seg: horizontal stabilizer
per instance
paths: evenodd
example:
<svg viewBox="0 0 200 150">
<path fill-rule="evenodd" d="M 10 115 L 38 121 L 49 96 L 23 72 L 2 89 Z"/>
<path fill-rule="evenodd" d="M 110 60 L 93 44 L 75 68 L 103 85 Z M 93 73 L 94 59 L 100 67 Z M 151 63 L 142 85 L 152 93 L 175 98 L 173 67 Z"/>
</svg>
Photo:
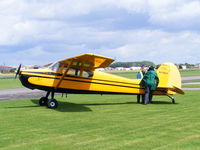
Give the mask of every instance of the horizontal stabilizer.
<svg viewBox="0 0 200 150">
<path fill-rule="evenodd" d="M 173 91 L 177 93 L 182 94 L 184 95 L 184 91 L 182 89 L 175 87 L 173 87 L 172 90 Z"/>
</svg>

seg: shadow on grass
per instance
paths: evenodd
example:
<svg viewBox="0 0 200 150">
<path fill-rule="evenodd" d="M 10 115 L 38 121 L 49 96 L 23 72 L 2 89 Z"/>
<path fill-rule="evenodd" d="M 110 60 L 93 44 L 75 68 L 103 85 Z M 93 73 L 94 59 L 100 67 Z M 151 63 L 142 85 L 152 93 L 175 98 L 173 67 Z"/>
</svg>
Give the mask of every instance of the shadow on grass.
<svg viewBox="0 0 200 150">
<path fill-rule="evenodd" d="M 123 103 L 100 103 L 86 104 L 81 104 L 81 105 L 94 106 L 107 105 L 122 105 L 126 104 L 124 105 L 129 104 L 137 104 L 137 102 L 125 102 Z"/>
<path fill-rule="evenodd" d="M 170 102 L 162 101 L 153 101 L 152 105 L 153 104 L 173 104 L 171 105 L 180 104 L 178 103 L 173 103 L 169 101 Z"/>
<path fill-rule="evenodd" d="M 108 105 L 116 105 L 131 104 L 136 104 L 136 102 L 132 102 L 118 103 L 100 103 L 84 104 L 79 104 L 67 102 L 62 102 L 58 101 L 58 108 L 54 109 L 57 111 L 64 112 L 80 112 L 93 111 L 89 108 L 85 106 L 93 106 Z M 32 99 L 31 101 L 35 104 L 39 105 L 37 104 L 39 103 L 38 100 Z M 42 107 L 40 106 L 33 106 L 36 107 Z"/>
<path fill-rule="evenodd" d="M 62 102 L 58 101 L 58 107 L 54 110 L 62 112 L 85 112 L 92 111 L 91 109 L 87 107 L 82 104 L 78 104 L 66 102 Z M 37 100 L 33 99 L 31 100 L 34 104 L 38 104 L 40 102 Z M 41 107 L 43 106 L 38 106 Z"/>
<path fill-rule="evenodd" d="M 120 105 L 135 104 L 139 104 L 136 102 L 132 102 L 116 103 L 89 103 L 79 104 L 67 102 L 62 102 L 58 101 L 58 108 L 54 109 L 57 111 L 64 112 L 86 112 L 93 111 L 89 108 L 85 106 L 98 106 L 115 105 Z M 38 105 L 30 106 L 26 106 L 10 107 L 5 107 L 8 108 L 30 108 L 41 107 L 43 106 L 39 106 L 39 100 L 37 99 L 32 99 L 31 102 Z M 153 101 L 153 103 L 149 105 L 159 104 L 163 105 L 164 104 L 168 104 L 168 105 L 170 104 L 175 105 L 171 102 L 161 101 Z M 174 103 L 177 104 L 179 103 Z"/>
</svg>

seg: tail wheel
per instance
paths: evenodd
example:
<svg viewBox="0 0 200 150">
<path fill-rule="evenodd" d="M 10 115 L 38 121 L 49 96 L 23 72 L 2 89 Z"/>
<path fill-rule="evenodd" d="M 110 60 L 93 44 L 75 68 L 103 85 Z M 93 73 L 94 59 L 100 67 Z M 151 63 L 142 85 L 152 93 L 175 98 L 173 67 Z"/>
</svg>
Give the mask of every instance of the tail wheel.
<svg viewBox="0 0 200 150">
<path fill-rule="evenodd" d="M 48 98 L 46 97 L 41 97 L 39 101 L 39 105 L 42 106 L 48 105 L 47 104 Z"/>
<path fill-rule="evenodd" d="M 173 104 L 175 104 L 175 100 L 173 96 L 167 95 L 171 100 Z"/>
<path fill-rule="evenodd" d="M 54 99 L 49 99 L 47 102 L 47 107 L 52 109 L 57 108 L 58 104 L 58 102 Z"/>
<path fill-rule="evenodd" d="M 173 97 L 172 102 L 174 105 L 175 103 L 175 101 Z"/>
</svg>

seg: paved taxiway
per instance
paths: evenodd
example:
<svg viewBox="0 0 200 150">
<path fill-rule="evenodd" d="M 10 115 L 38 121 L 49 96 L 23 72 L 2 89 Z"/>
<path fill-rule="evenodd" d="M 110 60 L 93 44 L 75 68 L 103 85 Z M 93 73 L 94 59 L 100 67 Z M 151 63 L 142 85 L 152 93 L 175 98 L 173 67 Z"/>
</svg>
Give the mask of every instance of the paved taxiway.
<svg viewBox="0 0 200 150">
<path fill-rule="evenodd" d="M 25 88 L 18 88 L 16 89 L 8 89 L 0 90 L 0 101 L 13 100 L 28 98 L 32 98 L 45 96 L 46 92 L 44 91 L 36 90 L 32 90 Z"/>
</svg>

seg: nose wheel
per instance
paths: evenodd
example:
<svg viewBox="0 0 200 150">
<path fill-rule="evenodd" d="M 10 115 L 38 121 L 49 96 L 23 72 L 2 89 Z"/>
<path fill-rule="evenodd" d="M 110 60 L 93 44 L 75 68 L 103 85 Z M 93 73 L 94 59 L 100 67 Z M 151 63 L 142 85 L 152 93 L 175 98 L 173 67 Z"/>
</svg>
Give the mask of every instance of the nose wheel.
<svg viewBox="0 0 200 150">
<path fill-rule="evenodd" d="M 58 103 L 56 99 L 54 99 L 54 92 L 51 92 L 51 99 L 48 99 L 48 97 L 50 94 L 50 92 L 47 92 L 46 97 L 41 97 L 39 101 L 39 105 L 42 106 L 46 106 L 51 109 L 54 109 L 58 107 Z"/>
</svg>

